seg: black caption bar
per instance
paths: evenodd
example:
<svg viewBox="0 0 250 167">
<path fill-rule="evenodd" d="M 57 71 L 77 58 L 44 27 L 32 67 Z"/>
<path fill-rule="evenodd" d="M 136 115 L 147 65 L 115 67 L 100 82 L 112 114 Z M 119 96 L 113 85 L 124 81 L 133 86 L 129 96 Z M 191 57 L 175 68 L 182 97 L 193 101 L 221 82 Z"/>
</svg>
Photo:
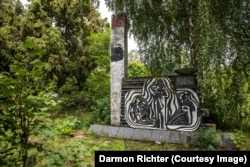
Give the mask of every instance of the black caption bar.
<svg viewBox="0 0 250 167">
<path fill-rule="evenodd" d="M 222 166 L 249 166 L 250 151 L 95 151 L 95 167 L 100 167 L 105 165 L 110 166 L 117 166 L 122 167 L 120 166 L 135 165 L 152 166 L 156 167 L 161 166 L 173 166 L 171 165 L 177 166 L 190 165 L 194 166 L 199 164 L 205 166 L 203 165 L 213 166 L 211 165 Z"/>
</svg>

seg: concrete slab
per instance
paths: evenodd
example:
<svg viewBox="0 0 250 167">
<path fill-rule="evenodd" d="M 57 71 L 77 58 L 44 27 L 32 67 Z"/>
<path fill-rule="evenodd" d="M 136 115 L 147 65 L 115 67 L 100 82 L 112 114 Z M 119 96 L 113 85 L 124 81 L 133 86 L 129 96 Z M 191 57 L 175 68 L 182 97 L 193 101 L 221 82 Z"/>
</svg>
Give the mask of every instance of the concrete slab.
<svg viewBox="0 0 250 167">
<path fill-rule="evenodd" d="M 179 144 L 180 142 L 180 132 L 178 131 L 170 131 L 170 137 L 168 142 L 171 143 Z"/>
<path fill-rule="evenodd" d="M 174 131 L 156 130 L 140 129 L 136 129 L 128 127 L 122 127 L 103 125 L 91 125 L 88 131 L 88 133 L 98 135 L 112 137 L 127 139 L 136 140 L 141 140 L 159 142 L 163 142 L 165 141 L 169 143 L 182 144 L 195 142 L 196 138 L 196 133 L 198 132 L 188 132 Z M 222 145 L 228 147 L 235 148 L 235 146 L 232 141 L 231 138 L 231 134 L 226 133 L 222 133 L 221 136 Z"/>
<path fill-rule="evenodd" d="M 179 143 L 191 143 L 193 138 L 192 137 L 192 133 L 194 132 L 181 132 L 183 131 L 179 132 Z"/>
<path fill-rule="evenodd" d="M 132 128 L 123 127 L 119 127 L 119 129 L 116 137 L 121 138 L 129 139 L 133 139 L 134 133 L 134 129 Z"/>
<path fill-rule="evenodd" d="M 112 137 L 116 137 L 119 130 L 119 127 L 113 126 L 104 126 L 102 130 L 102 133 L 106 136 Z"/>
<path fill-rule="evenodd" d="M 151 140 L 153 141 L 157 141 L 161 142 L 165 141 L 169 141 L 170 137 L 170 131 L 156 130 L 152 130 L 152 135 Z"/>
<path fill-rule="evenodd" d="M 134 129 L 134 132 L 133 139 L 138 140 L 142 140 L 151 141 L 152 131 L 153 130 L 150 130 L 146 129 L 148 130 L 144 129 Z"/>
<path fill-rule="evenodd" d="M 93 133 L 96 134 L 100 135 L 103 130 L 103 127 L 105 127 L 101 125 L 97 125 L 93 124 L 95 125 L 91 125 L 88 131 L 89 134 Z"/>
</svg>

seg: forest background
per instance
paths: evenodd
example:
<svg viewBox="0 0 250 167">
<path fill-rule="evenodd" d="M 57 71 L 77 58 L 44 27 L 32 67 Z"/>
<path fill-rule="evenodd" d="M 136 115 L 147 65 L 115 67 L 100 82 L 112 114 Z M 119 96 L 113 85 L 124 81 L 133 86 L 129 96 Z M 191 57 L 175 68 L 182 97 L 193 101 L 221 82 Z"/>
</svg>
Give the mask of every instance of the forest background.
<svg viewBox="0 0 250 167">
<path fill-rule="evenodd" d="M 86 150 L 86 146 L 82 143 L 65 143 L 59 146 L 51 143 L 59 140 L 58 135 L 73 135 L 76 128 L 87 127 L 91 124 L 110 124 L 110 80 L 109 76 L 110 64 L 109 54 L 110 42 L 110 26 L 106 19 L 101 18 L 98 10 L 99 0 L 30 0 L 28 6 L 24 6 L 19 0 L 1 0 L 0 5 L 0 94 L 0 153 L 1 165 L 10 166 L 24 166 L 50 164 L 55 165 L 86 163 L 78 155 L 78 151 Z M 164 76 L 173 74 L 174 69 L 185 67 L 192 67 L 198 69 L 197 75 L 202 99 L 202 107 L 210 109 L 210 116 L 208 122 L 215 123 L 218 129 L 225 131 L 232 131 L 236 129 L 245 132 L 250 130 L 250 82 L 249 78 L 250 64 L 250 31 L 250 2 L 246 0 L 229 0 L 225 1 L 215 0 L 206 0 L 202 1 L 194 0 L 170 1 L 166 0 L 154 1 L 139 1 L 105 0 L 107 7 L 115 13 L 125 12 L 129 20 L 129 33 L 133 34 L 138 44 L 138 50 L 134 50 L 129 53 L 129 76 L 137 77 L 144 76 Z M 72 157 L 67 156 L 70 149 Z M 89 157 L 88 153 L 84 152 L 84 156 Z M 75 148 L 75 154 L 71 150 Z"/>
</svg>

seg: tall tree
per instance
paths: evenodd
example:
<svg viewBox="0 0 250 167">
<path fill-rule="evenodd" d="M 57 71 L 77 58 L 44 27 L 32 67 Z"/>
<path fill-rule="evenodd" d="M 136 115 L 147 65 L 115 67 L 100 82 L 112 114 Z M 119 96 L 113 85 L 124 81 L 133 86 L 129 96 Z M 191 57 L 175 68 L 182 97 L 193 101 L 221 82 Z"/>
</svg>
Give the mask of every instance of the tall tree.
<svg viewBox="0 0 250 167">
<path fill-rule="evenodd" d="M 1 12 L 0 17 L 0 42 L 1 44 L 0 57 L 2 61 L 0 63 L 1 71 L 9 70 L 9 66 L 15 53 L 21 53 L 25 54 L 26 51 L 21 47 L 24 42 L 28 40 L 32 40 L 38 48 L 41 48 L 40 51 L 46 51 L 39 59 L 49 63 L 46 67 L 47 74 L 46 76 L 46 80 L 52 79 L 57 81 L 57 87 L 60 88 L 65 82 L 67 77 L 75 77 L 77 81 L 77 85 L 80 91 L 82 88 L 83 84 L 90 73 L 96 66 L 95 60 L 88 54 L 88 44 L 85 39 L 92 33 L 103 31 L 107 24 L 105 20 L 101 19 L 99 14 L 97 11 L 98 1 L 92 0 L 87 1 L 83 0 L 30 0 L 30 2 L 26 9 L 25 9 L 19 0 L 0 1 L 0 8 Z M 31 58 L 27 55 L 26 58 L 29 62 Z"/>
<path fill-rule="evenodd" d="M 227 48 L 228 44 L 227 35 L 238 32 L 238 37 L 240 32 L 245 32 L 243 38 L 247 40 L 247 30 L 249 22 L 247 21 L 249 8 L 249 2 L 246 0 L 235 1 L 231 0 L 223 1 L 214 0 L 214 1 L 183 0 L 177 1 L 161 0 L 157 1 L 149 0 L 145 1 L 115 0 L 106 0 L 106 3 L 114 13 L 125 12 L 130 20 L 130 30 L 138 41 L 140 48 L 148 63 L 156 63 L 157 64 L 163 62 L 168 65 L 168 62 L 176 63 L 180 63 L 188 57 L 190 61 L 191 66 L 198 67 L 198 63 L 202 61 L 200 53 L 203 51 L 208 52 L 210 47 L 217 47 L 217 43 L 209 42 L 218 39 L 226 41 L 221 47 Z M 234 27 L 238 25 L 238 28 L 232 28 Z M 244 24 L 245 28 L 241 29 Z M 238 18 L 242 18 L 239 21 Z"/>
<path fill-rule="evenodd" d="M 180 64 L 182 59 L 189 56 L 191 60 L 190 62 L 192 66 L 197 66 L 195 63 L 195 50 L 194 39 L 195 15 L 197 12 L 197 5 L 198 1 L 188 1 L 184 0 L 178 1 L 169 1 L 165 0 L 155 1 L 150 0 L 148 1 L 117 1 L 107 0 L 106 2 L 111 9 L 117 13 L 121 12 L 125 12 L 130 20 L 131 27 L 131 31 L 135 36 L 139 44 L 140 49 L 148 65 L 152 67 L 156 72 L 151 71 L 156 74 L 162 74 L 162 71 L 171 71 L 174 67 L 173 63 L 174 64 Z M 162 66 L 163 68 L 161 72 L 157 70 L 159 65 L 161 66 L 163 62 L 166 64 Z M 183 58 L 179 57 L 184 54 Z"/>
<path fill-rule="evenodd" d="M 42 39 L 41 45 L 42 43 L 47 51 L 44 58 L 51 64 L 47 67 L 48 73 L 48 78 L 53 78 L 57 80 L 58 89 L 64 84 L 68 76 L 72 76 L 76 78 L 78 87 L 81 91 L 84 82 L 92 69 L 93 70 L 96 65 L 94 61 L 87 52 L 87 44 L 85 38 L 90 35 L 91 32 L 97 32 L 102 31 L 105 25 L 105 21 L 101 19 L 95 5 L 96 1 L 68 0 L 31 0 L 27 14 L 23 20 L 27 26 L 25 26 L 24 35 L 38 38 L 38 40 Z"/>
<path fill-rule="evenodd" d="M 241 0 L 237 1 L 233 0 L 222 1 L 218 0 L 181 0 L 177 1 L 163 0 L 154 1 L 152 0 L 143 1 L 121 0 L 106 0 L 106 3 L 109 7 L 115 13 L 125 12 L 130 20 L 130 30 L 136 38 L 140 48 L 140 52 L 144 57 L 144 61 L 150 68 L 153 75 L 163 75 L 171 73 L 173 69 L 187 65 L 198 68 L 199 85 L 203 94 L 204 102 L 212 111 L 212 115 L 215 114 L 224 124 L 226 119 L 227 126 L 237 126 L 242 119 L 242 113 L 249 116 L 246 94 L 249 94 L 248 88 L 249 72 L 249 45 L 249 25 L 250 6 L 248 0 Z M 235 122 L 232 124 L 230 120 L 233 116 Z M 186 64 L 187 60 L 189 60 L 189 64 Z M 224 106 L 234 106 L 233 108 Z"/>
<path fill-rule="evenodd" d="M 9 65 L 12 60 L 15 53 L 17 52 L 18 42 L 20 42 L 20 21 L 22 17 L 24 12 L 24 8 L 20 1 L 19 0 L 15 1 L 11 0 L 7 0 L 5 1 L 0 1 L 0 60 L 1 58 L 0 65 L 0 71 L 9 71 Z"/>
</svg>

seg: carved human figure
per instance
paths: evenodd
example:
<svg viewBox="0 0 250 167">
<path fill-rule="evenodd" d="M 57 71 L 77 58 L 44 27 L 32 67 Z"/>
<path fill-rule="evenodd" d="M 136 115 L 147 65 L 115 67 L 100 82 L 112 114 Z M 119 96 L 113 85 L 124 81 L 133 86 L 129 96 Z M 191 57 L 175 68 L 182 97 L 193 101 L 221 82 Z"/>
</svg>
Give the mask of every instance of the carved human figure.
<svg viewBox="0 0 250 167">
<path fill-rule="evenodd" d="M 195 92 L 190 89 L 181 89 L 173 90 L 170 80 L 165 78 L 154 78 L 148 80 L 145 82 L 141 92 L 136 92 L 132 91 L 127 93 L 125 99 L 125 118 L 128 124 L 132 127 L 142 128 L 157 129 L 161 129 L 182 130 L 191 131 L 196 129 L 199 125 L 200 121 L 197 113 L 199 102 L 198 96 Z"/>
<path fill-rule="evenodd" d="M 150 106 L 147 103 L 145 99 L 142 99 L 144 98 L 140 96 L 136 96 L 134 101 L 131 105 L 131 109 L 130 113 L 131 115 L 134 119 L 133 121 L 137 123 L 140 123 L 145 122 L 145 123 L 150 120 L 150 116 L 151 112 Z"/>
<path fill-rule="evenodd" d="M 155 127 L 163 129 L 167 129 L 168 119 L 175 113 L 173 112 L 177 111 L 180 106 L 175 92 L 172 91 L 174 90 L 169 89 L 168 83 L 161 79 L 158 79 L 160 80 L 156 80 L 149 88 L 149 91 L 152 95 L 154 100 L 153 101 L 153 105 L 156 112 L 156 118 Z"/>
</svg>

